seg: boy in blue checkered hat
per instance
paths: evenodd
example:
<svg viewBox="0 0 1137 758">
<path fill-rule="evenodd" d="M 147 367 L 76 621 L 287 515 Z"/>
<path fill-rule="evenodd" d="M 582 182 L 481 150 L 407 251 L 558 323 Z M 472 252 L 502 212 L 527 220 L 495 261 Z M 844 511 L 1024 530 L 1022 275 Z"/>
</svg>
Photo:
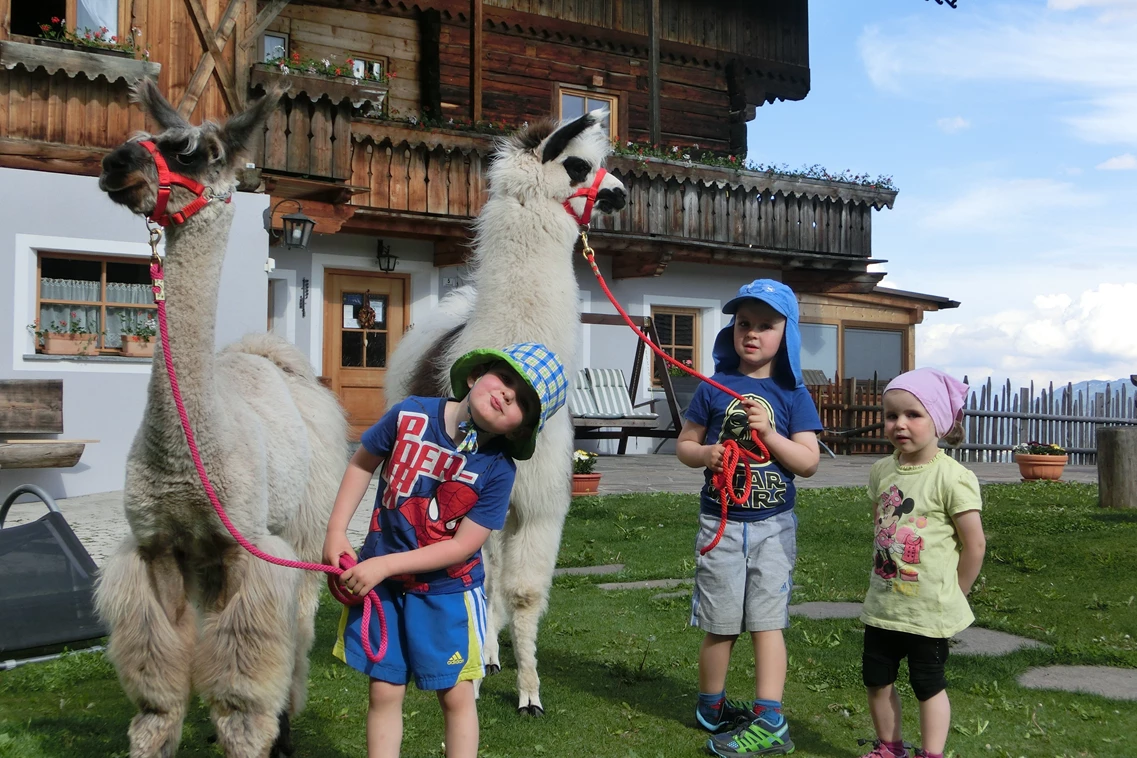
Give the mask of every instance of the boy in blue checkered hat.
<svg viewBox="0 0 1137 758">
<path fill-rule="evenodd" d="M 677 444 L 677 456 L 687 466 L 707 468 L 702 494 L 696 547 L 708 546 L 720 527 L 721 505 L 711 475 L 722 470 L 724 442 L 731 439 L 746 449 L 755 450 L 750 434 L 757 433 L 772 457 L 766 464 L 751 464 L 750 499 L 728 508 L 725 530 L 716 547 L 697 559 L 690 624 L 706 631 L 699 657 L 699 687 L 696 718 L 701 727 L 715 734 L 706 742 L 710 753 L 725 758 L 752 758 L 793 753 L 794 747 L 781 706 L 788 662 L 782 629 L 788 626 L 788 609 L 796 551 L 795 476 L 812 476 L 820 461 L 816 432 L 822 430 L 816 407 L 801 378 L 797 299 L 792 289 L 777 280 L 759 279 L 744 286 L 721 309 L 733 317 L 714 343 L 715 373 L 712 378 L 745 398 L 743 402 L 702 383 L 691 400 Z M 742 632 L 750 632 L 755 658 L 755 700 L 727 701 L 724 691 L 732 646 Z M 745 469 L 740 465 L 731 484 L 737 493 L 744 484 Z"/>
<path fill-rule="evenodd" d="M 478 725 L 473 682 L 485 676 L 482 656 L 486 612 L 481 548 L 491 531 L 503 528 L 516 470 L 514 461 L 531 458 L 539 431 L 566 401 L 568 384 L 562 364 L 554 353 L 539 343 L 521 343 L 501 349 L 478 349 L 459 358 L 450 370 L 453 398 L 409 397 L 394 406 L 364 434 L 342 480 L 330 520 L 323 550 L 323 561 L 337 566 L 342 554 L 356 555 L 345 532 L 377 468 L 380 478 L 370 529 L 359 555 L 359 563 L 339 578 L 346 592 L 363 596 L 374 587 L 382 603 L 388 626 L 386 655 L 376 664 L 367 659 L 361 637 L 362 607 L 344 608 L 334 655 L 371 678 L 367 726 L 368 756 L 397 756 L 401 745 L 403 696 L 412 677 L 419 689 L 436 691 L 443 711 L 447 756 L 475 756 L 478 748 Z M 379 649 L 378 624 L 370 625 L 371 650 Z"/>
</svg>

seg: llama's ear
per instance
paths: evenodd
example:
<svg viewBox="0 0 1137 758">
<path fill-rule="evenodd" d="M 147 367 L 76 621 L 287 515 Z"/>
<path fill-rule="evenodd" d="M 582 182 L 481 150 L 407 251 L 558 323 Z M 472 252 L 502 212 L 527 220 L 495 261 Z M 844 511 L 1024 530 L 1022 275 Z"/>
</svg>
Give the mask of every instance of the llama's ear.
<svg viewBox="0 0 1137 758">
<path fill-rule="evenodd" d="M 164 97 L 159 90 L 155 81 L 148 77 L 143 77 L 134 84 L 131 90 L 131 100 L 140 104 L 145 112 L 149 115 L 165 130 L 189 127 L 190 125 Z"/>
<path fill-rule="evenodd" d="M 541 162 L 546 163 L 558 157 L 567 147 L 570 142 L 590 127 L 597 123 L 594 113 L 587 113 L 579 118 L 559 128 L 548 138 L 542 151 Z"/>
<path fill-rule="evenodd" d="M 272 111 L 276 108 L 283 93 L 283 89 L 273 87 L 264 96 L 255 101 L 244 111 L 229 119 L 222 128 L 220 135 L 231 161 L 239 156 L 244 155 L 249 146 L 252 135 L 264 125 Z"/>
</svg>

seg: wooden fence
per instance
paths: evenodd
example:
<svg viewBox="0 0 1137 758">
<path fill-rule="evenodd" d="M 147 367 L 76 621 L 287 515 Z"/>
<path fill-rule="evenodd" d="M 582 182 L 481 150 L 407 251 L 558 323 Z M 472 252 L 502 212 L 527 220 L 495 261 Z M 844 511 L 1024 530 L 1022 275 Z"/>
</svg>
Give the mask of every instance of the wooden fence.
<svg viewBox="0 0 1137 758">
<path fill-rule="evenodd" d="M 996 387 L 989 378 L 983 385 L 973 385 L 964 414 L 965 441 L 952 452 L 955 457 L 963 461 L 1012 462 L 1012 447 L 1022 442 L 1056 443 L 1067 449 L 1071 465 L 1096 465 L 1096 433 L 1099 426 L 1137 425 L 1137 392 L 1126 383 L 1107 384 L 1101 392 L 1075 391 L 1071 383 L 1056 388 L 1053 383 L 1037 390 L 1033 382 L 1029 387 L 1013 389 L 1010 382 Z M 809 389 L 818 407 L 824 431 L 820 439 L 838 454 L 885 454 L 892 448 L 884 437 L 881 398 L 884 382 L 838 379 L 827 385 L 811 385 Z"/>
</svg>

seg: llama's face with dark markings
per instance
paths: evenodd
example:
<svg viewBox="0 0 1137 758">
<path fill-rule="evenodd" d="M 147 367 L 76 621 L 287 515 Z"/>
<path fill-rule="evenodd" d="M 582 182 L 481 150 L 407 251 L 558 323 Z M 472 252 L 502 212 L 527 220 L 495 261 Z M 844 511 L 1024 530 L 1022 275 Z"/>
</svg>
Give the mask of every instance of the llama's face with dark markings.
<svg viewBox="0 0 1137 758">
<path fill-rule="evenodd" d="M 551 201 L 561 205 L 567 199 L 579 216 L 584 209 L 586 201 L 583 197 L 569 199 L 577 190 L 591 187 L 598 171 L 611 151 L 610 139 L 601 124 L 605 114 L 601 109 L 560 125 L 546 121 L 530 125 L 500 142 L 489 175 L 492 192 L 508 195 L 523 205 L 530 202 Z M 612 213 L 623 208 L 628 198 L 624 185 L 609 172 L 602 178 L 595 205 L 595 212 Z"/>
</svg>

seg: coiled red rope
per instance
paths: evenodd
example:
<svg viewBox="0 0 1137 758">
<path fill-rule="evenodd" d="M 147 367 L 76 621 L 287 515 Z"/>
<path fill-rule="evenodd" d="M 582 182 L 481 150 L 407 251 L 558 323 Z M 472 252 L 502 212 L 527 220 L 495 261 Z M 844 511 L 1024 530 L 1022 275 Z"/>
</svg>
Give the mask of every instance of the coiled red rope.
<svg viewBox="0 0 1137 758">
<path fill-rule="evenodd" d="M 770 461 L 770 453 L 755 431 L 751 429 L 751 439 L 757 449 L 757 453 L 744 449 L 734 440 L 726 440 L 723 444 L 722 470 L 712 475 L 712 484 L 718 491 L 721 510 L 719 526 L 715 536 L 708 545 L 700 549 L 700 555 L 704 555 L 715 547 L 722 538 L 726 527 L 729 504 L 741 505 L 749 499 L 752 485 L 750 463 L 764 464 Z M 660 348 L 638 328 L 611 292 L 595 261 L 595 251 L 590 247 L 586 229 L 579 232 L 583 245 L 582 254 L 589 264 L 603 291 L 628 326 L 654 353 L 668 364 L 674 366 L 742 402 L 747 401 L 740 394 L 686 366 Z M 733 484 L 739 462 L 744 466 L 745 475 L 741 493 L 736 493 Z"/>
<path fill-rule="evenodd" d="M 345 605 L 363 605 L 361 632 L 363 648 L 368 660 L 376 664 L 384 658 L 387 648 L 387 627 L 382 604 L 373 588 L 364 597 L 343 593 L 337 578 L 357 563 L 352 556 L 345 554 L 339 557 L 339 566 L 293 560 L 271 555 L 259 549 L 240 533 L 228 517 L 207 475 L 183 401 L 170 349 L 165 302 L 164 280 L 161 262 L 157 254 L 157 244 L 161 235 L 159 230 L 151 229 L 152 252 L 150 272 L 153 282 L 152 287 L 157 308 L 159 329 L 166 371 L 181 424 L 197 473 L 214 511 L 234 540 L 253 556 L 272 564 L 295 569 L 327 573 L 329 590 L 335 598 Z M 372 608 L 378 616 L 380 641 L 377 652 L 371 648 L 369 629 Z"/>
</svg>

